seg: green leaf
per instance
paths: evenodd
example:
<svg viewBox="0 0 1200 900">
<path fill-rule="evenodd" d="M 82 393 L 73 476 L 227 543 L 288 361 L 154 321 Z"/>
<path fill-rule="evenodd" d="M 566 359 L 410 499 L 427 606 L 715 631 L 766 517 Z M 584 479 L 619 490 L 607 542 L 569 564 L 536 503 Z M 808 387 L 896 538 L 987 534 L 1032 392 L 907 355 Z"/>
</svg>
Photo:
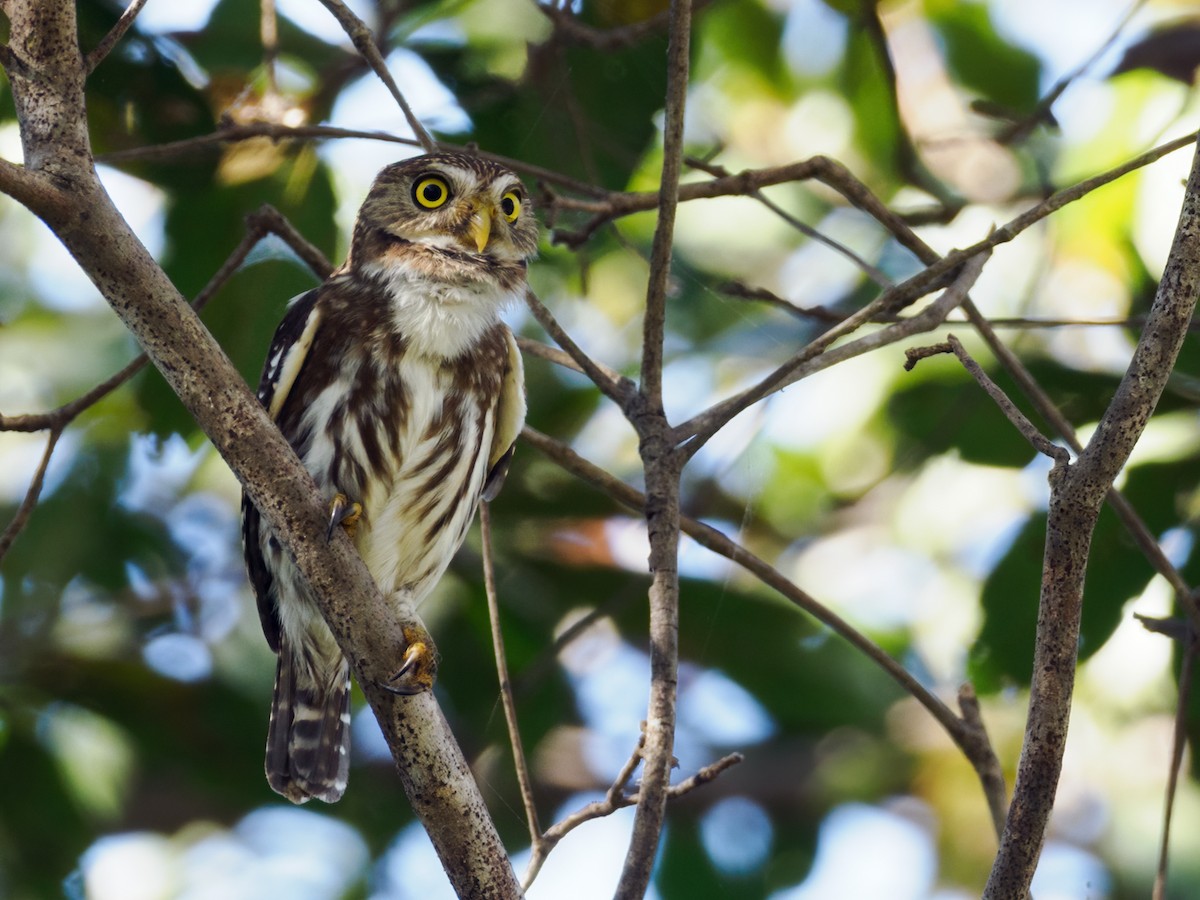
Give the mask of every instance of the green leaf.
<svg viewBox="0 0 1200 900">
<path fill-rule="evenodd" d="M 1037 57 L 1002 38 L 996 31 L 987 4 L 957 0 L 938 0 L 928 4 L 929 20 L 944 42 L 946 62 L 952 74 L 960 83 L 996 104 L 1019 113 L 1029 112 L 1035 107 L 1039 98 L 1040 63 Z"/>
<path fill-rule="evenodd" d="M 1047 518 L 1044 513 L 1031 517 L 985 583 L 981 601 L 984 614 L 984 625 L 970 652 L 970 676 L 981 693 L 995 692 L 1010 683 L 1025 687 L 1031 679 Z M 1080 631 L 1079 658 L 1082 662 L 1101 648 L 1119 624 L 1123 605 L 1143 590 L 1153 573 L 1141 552 L 1137 549 L 1114 513 L 1106 507 L 1101 511 L 1089 554 Z"/>
</svg>

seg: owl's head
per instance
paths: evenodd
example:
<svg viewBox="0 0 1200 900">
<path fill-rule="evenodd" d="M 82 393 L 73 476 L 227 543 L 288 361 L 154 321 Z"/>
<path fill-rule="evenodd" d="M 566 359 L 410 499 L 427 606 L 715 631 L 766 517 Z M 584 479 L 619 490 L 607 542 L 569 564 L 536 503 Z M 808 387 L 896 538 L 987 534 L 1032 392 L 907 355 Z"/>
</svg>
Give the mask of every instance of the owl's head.
<svg viewBox="0 0 1200 900">
<path fill-rule="evenodd" d="M 489 160 L 464 154 L 440 153 L 411 158 L 385 167 L 377 176 L 361 208 L 355 228 L 352 256 L 377 252 L 397 243 L 415 249 L 428 248 L 471 264 L 522 263 L 537 252 L 537 226 L 526 190 L 514 172 Z"/>
</svg>

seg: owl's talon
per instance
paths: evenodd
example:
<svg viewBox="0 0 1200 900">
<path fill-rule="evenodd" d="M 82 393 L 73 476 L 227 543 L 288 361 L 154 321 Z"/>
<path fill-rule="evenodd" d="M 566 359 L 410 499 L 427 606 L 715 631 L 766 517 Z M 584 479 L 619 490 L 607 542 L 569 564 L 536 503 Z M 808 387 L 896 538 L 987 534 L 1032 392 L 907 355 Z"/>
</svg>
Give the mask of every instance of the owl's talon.
<svg viewBox="0 0 1200 900">
<path fill-rule="evenodd" d="M 405 625 L 402 630 L 407 644 L 401 666 L 382 686 L 391 693 L 408 696 L 431 690 L 436 676 L 438 665 L 438 653 L 428 632 L 422 627 L 411 625 Z"/>
<path fill-rule="evenodd" d="M 327 531 L 327 540 L 331 540 L 335 527 L 341 525 L 350 537 L 354 536 L 356 527 L 362 515 L 362 505 L 357 502 L 350 502 L 346 496 L 339 492 L 332 499 L 329 507 L 330 513 Z"/>
</svg>

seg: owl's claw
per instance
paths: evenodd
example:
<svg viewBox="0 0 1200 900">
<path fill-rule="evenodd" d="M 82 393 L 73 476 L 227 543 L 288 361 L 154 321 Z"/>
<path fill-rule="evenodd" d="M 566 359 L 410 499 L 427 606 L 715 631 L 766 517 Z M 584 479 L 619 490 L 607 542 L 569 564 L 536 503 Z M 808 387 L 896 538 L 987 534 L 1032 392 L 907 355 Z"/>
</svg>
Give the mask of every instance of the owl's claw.
<svg viewBox="0 0 1200 900">
<path fill-rule="evenodd" d="M 390 677 L 382 687 L 392 693 L 400 695 L 414 695 L 432 689 L 438 666 L 438 652 L 428 632 L 421 626 L 414 624 L 405 624 L 402 629 L 406 642 L 406 647 L 402 663 L 398 671 Z"/>
<path fill-rule="evenodd" d="M 346 496 L 339 492 L 331 500 L 329 508 L 330 513 L 327 531 L 327 540 L 331 540 L 335 527 L 341 525 L 350 537 L 354 536 L 356 526 L 362 515 L 362 505 L 357 502 L 350 502 Z"/>
</svg>

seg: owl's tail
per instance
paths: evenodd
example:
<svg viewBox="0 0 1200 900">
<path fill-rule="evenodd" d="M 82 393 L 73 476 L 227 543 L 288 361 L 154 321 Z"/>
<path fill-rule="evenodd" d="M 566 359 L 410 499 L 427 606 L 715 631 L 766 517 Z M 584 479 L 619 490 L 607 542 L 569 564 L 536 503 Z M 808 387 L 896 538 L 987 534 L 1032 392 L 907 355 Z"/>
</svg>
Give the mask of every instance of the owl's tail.
<svg viewBox="0 0 1200 900">
<path fill-rule="evenodd" d="M 343 658 L 330 678 L 315 677 L 310 668 L 297 666 L 286 640 L 280 648 L 267 740 L 265 769 L 268 782 L 273 789 L 294 803 L 303 803 L 314 797 L 329 803 L 339 801 L 345 790 L 348 778 L 350 730 L 350 686 L 348 666 Z"/>
</svg>

